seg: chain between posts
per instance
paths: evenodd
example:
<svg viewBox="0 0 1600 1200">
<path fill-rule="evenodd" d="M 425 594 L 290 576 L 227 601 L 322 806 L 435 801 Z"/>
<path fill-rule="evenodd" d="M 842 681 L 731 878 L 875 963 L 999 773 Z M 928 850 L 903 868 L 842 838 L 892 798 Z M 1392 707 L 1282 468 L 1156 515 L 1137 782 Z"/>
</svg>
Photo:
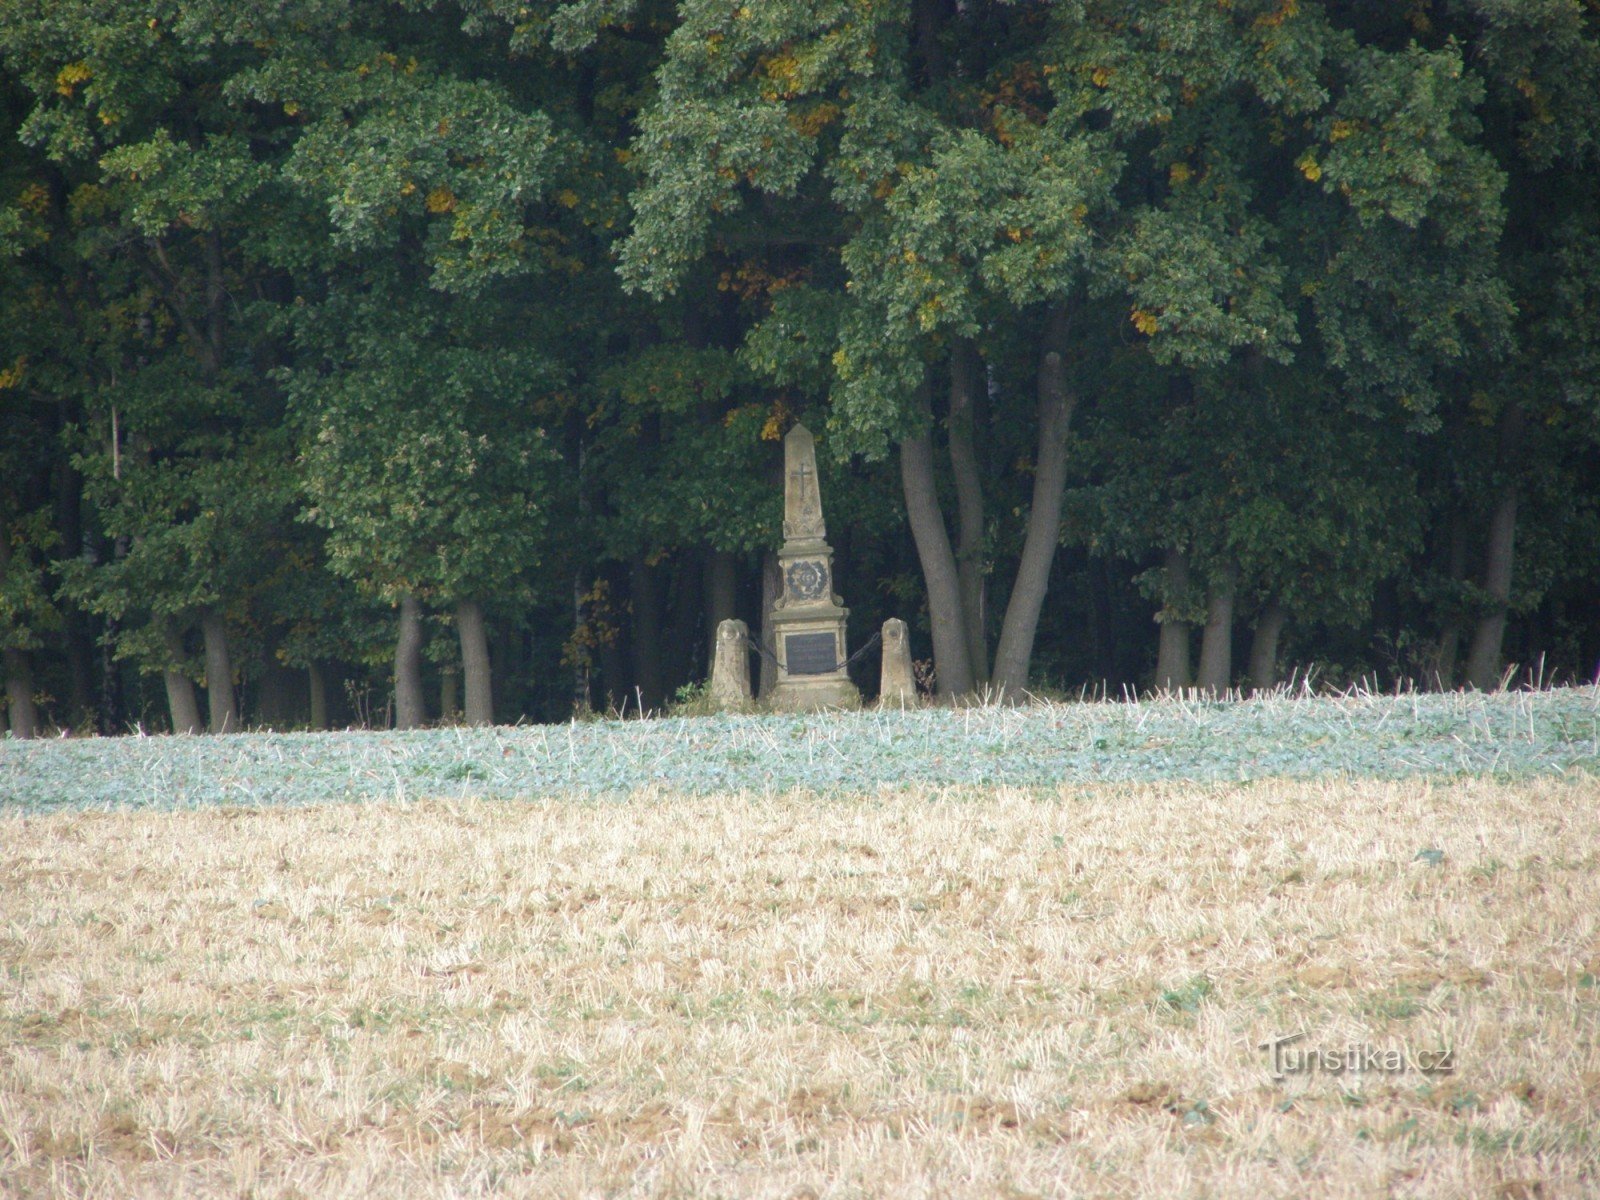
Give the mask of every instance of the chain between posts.
<svg viewBox="0 0 1600 1200">
<path fill-rule="evenodd" d="M 881 642 L 881 630 L 872 635 L 872 637 L 842 663 L 837 662 L 827 671 L 818 674 L 824 674 L 841 669 L 847 669 L 855 663 Z M 776 656 L 757 640 L 745 635 L 744 640 L 748 650 L 754 652 L 776 666 L 781 666 Z"/>
</svg>

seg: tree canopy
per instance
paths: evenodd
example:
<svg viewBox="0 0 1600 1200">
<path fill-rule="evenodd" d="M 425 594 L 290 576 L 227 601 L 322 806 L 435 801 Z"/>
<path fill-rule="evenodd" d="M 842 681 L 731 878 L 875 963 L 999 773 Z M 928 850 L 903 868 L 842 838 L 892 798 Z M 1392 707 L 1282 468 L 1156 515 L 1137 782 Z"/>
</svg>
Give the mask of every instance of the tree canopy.
<svg viewBox="0 0 1600 1200">
<path fill-rule="evenodd" d="M 1392 7 L 1333 0 L 930 0 L 669 4 L 654 0 L 293 0 L 260 7 L 207 0 L 9 0 L 0 19 L 0 630 L 10 730 L 171 728 L 564 718 L 586 707 L 659 707 L 704 677 L 718 619 L 764 624 L 780 531 L 781 436 L 801 419 L 817 433 L 839 584 L 858 644 L 887 616 L 902 616 L 939 692 L 1272 686 L 1293 666 L 1338 680 L 1493 688 L 1509 669 L 1590 680 L 1600 663 L 1600 12 L 1581 0 L 1428 0 Z"/>
</svg>

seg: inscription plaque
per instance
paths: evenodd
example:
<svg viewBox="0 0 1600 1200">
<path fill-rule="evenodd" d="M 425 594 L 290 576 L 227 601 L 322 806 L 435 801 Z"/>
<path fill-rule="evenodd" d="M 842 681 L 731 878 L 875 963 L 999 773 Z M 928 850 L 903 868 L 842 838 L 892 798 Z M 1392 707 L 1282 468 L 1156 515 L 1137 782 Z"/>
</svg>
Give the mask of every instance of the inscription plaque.
<svg viewBox="0 0 1600 1200">
<path fill-rule="evenodd" d="M 831 673 L 839 666 L 836 660 L 836 635 L 830 631 L 785 635 L 785 656 L 788 675 L 815 675 Z"/>
</svg>

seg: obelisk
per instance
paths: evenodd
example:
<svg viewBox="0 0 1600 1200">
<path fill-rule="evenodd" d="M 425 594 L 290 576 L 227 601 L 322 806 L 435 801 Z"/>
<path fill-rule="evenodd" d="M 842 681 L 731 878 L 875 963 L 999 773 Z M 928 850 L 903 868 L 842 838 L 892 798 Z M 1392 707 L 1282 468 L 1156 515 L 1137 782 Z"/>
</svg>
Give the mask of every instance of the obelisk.
<svg viewBox="0 0 1600 1200">
<path fill-rule="evenodd" d="M 771 615 L 778 662 L 778 677 L 769 701 L 777 711 L 808 711 L 832 707 L 859 707 L 860 695 L 845 671 L 847 610 L 833 590 L 832 551 L 826 540 L 813 434 L 797 423 L 784 438 L 785 469 L 783 543 L 778 554 L 782 585 Z"/>
</svg>

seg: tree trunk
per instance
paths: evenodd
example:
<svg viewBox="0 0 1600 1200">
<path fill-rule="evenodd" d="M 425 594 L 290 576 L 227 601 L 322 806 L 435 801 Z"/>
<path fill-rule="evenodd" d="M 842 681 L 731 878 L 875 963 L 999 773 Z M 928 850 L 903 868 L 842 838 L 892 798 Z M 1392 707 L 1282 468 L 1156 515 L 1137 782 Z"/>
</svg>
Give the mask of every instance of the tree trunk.
<svg viewBox="0 0 1600 1200">
<path fill-rule="evenodd" d="M 203 728 L 193 681 L 178 668 L 186 655 L 182 636 L 173 625 L 167 624 L 163 629 L 163 639 L 171 664 L 163 673 L 173 733 L 200 734 Z"/>
<path fill-rule="evenodd" d="M 1191 624 L 1159 613 L 1160 631 L 1155 686 L 1158 691 L 1175 692 L 1191 686 Z M 1167 548 L 1163 562 L 1165 603 L 1163 607 L 1168 610 L 1188 592 L 1190 574 L 1187 553 L 1175 548 Z"/>
<path fill-rule="evenodd" d="M 723 620 L 738 618 L 738 558 L 734 553 L 712 549 L 706 556 L 704 566 L 704 590 L 706 597 L 706 632 L 708 647 L 707 671 L 708 677 L 716 655 L 716 633 Z"/>
<path fill-rule="evenodd" d="M 8 701 L 10 731 L 12 736 L 19 739 L 34 738 L 37 733 L 37 715 L 33 699 L 34 685 L 30 659 L 26 652 L 8 648 L 3 654 L 6 693 Z"/>
<path fill-rule="evenodd" d="M 938 84 L 946 77 L 947 65 L 940 39 L 941 19 L 949 10 L 950 6 L 941 0 L 914 0 L 913 7 L 914 42 L 916 57 L 920 62 L 922 78 L 919 82 L 931 85 Z"/>
<path fill-rule="evenodd" d="M 36 715 L 33 699 L 34 686 L 30 661 L 26 653 L 18 649 L 6 648 L 0 655 L 0 666 L 3 670 L 11 735 L 18 738 L 33 738 L 36 733 Z M 7 531 L 0 526 L 0 589 L 5 585 L 11 554 Z"/>
<path fill-rule="evenodd" d="M 439 711 L 441 724 L 449 725 L 458 723 L 460 716 L 460 673 L 455 663 L 445 663 L 440 666 L 440 696 Z"/>
<path fill-rule="evenodd" d="M 395 728 L 401 730 L 415 729 L 424 724 L 426 716 L 422 674 L 422 607 L 416 596 L 408 595 L 401 600 L 394 669 L 395 685 Z"/>
<path fill-rule="evenodd" d="M 288 729 L 299 723 L 299 717 L 304 710 L 299 709 L 300 694 L 295 673 L 281 663 L 270 651 L 256 689 L 256 703 L 245 706 L 252 724 L 278 730 Z"/>
<path fill-rule="evenodd" d="M 571 644 L 571 662 L 573 669 L 571 710 L 574 715 L 586 715 L 592 711 L 592 656 L 588 645 L 579 637 L 585 626 L 585 573 L 581 568 L 574 572 L 572 583 L 572 625 L 574 632 Z"/>
<path fill-rule="evenodd" d="M 1227 691 L 1232 679 L 1232 632 L 1234 601 L 1239 570 L 1237 566 L 1230 564 L 1209 588 L 1207 620 L 1204 631 L 1196 686 L 1207 695 L 1220 696 Z"/>
<path fill-rule="evenodd" d="M 1502 645 L 1512 578 L 1518 496 L 1515 487 L 1508 487 L 1499 498 L 1490 519 L 1486 550 L 1483 585 L 1493 600 L 1493 609 L 1478 619 L 1467 662 L 1467 680 L 1472 687 L 1482 691 L 1492 691 L 1499 685 L 1502 675 Z"/>
<path fill-rule="evenodd" d="M 1454 687 L 1459 644 L 1466 628 L 1466 617 L 1458 611 L 1452 611 L 1443 624 L 1432 670 L 1432 687 L 1440 692 Z M 1458 511 L 1451 516 L 1448 549 L 1448 577 L 1454 584 L 1467 578 L 1468 530 L 1466 521 L 1462 513 Z"/>
<path fill-rule="evenodd" d="M 636 700 L 641 708 L 641 714 L 659 708 L 664 697 L 658 571 L 641 557 L 636 557 L 630 565 L 630 592 L 633 608 L 633 630 L 632 645 Z"/>
<path fill-rule="evenodd" d="M 761 594 L 761 644 L 765 651 L 760 657 L 758 699 L 766 699 L 776 685 L 777 676 L 776 655 L 776 631 L 772 621 L 773 609 L 781 593 L 782 583 L 780 568 L 776 554 L 769 550 L 764 553 L 762 561 Z"/>
<path fill-rule="evenodd" d="M 670 612 L 664 644 L 664 692 L 669 695 L 698 676 L 695 639 L 700 635 L 704 612 L 702 593 L 704 570 L 699 551 L 692 550 L 683 554 L 678 561 L 671 596 Z"/>
<path fill-rule="evenodd" d="M 103 736 L 112 736 L 124 731 L 124 683 L 122 670 L 114 655 L 120 632 L 120 620 L 114 616 L 106 616 L 103 634 L 99 640 L 98 670 L 99 684 L 97 705 L 98 729 Z M 126 536 L 114 538 L 111 549 L 114 563 L 126 558 L 129 543 Z M 101 560 L 96 553 L 91 560 L 97 565 Z"/>
<path fill-rule="evenodd" d="M 212 605 L 201 609 L 200 618 L 204 648 L 210 733 L 236 732 L 239 725 L 225 622 L 220 613 Z"/>
<path fill-rule="evenodd" d="M 1481 691 L 1493 690 L 1500 684 L 1502 668 L 1502 646 L 1512 584 L 1518 493 L 1515 471 L 1523 433 L 1524 413 L 1519 403 L 1512 403 L 1503 412 L 1499 425 L 1499 467 L 1503 482 L 1490 521 L 1484 562 L 1483 587 L 1492 599 L 1492 609 L 1478 620 L 1468 658 L 1467 675 L 1470 685 Z"/>
<path fill-rule="evenodd" d="M 608 712 L 619 708 L 622 700 L 627 693 L 630 655 L 626 653 L 626 642 L 631 636 L 631 632 L 619 626 L 610 638 L 602 643 L 599 649 L 599 662 L 604 688 L 605 706 Z M 611 594 L 621 596 L 622 588 L 616 587 Z"/>
<path fill-rule="evenodd" d="M 932 629 L 937 694 L 945 699 L 973 692 L 974 680 L 967 651 L 966 630 L 961 601 L 959 574 L 936 492 L 930 418 L 925 397 L 922 401 L 924 422 L 921 434 L 901 441 L 901 474 L 907 512 L 927 589 Z"/>
<path fill-rule="evenodd" d="M 1027 687 L 1031 657 L 1053 561 L 1058 547 L 1066 472 L 1066 443 L 1075 400 L 1066 389 L 1064 355 L 1070 321 L 1065 311 L 1058 309 L 1051 314 L 1037 373 L 1038 409 L 1038 449 L 1032 500 L 1024 544 L 996 652 L 992 683 L 1003 696 L 1019 700 Z"/>
<path fill-rule="evenodd" d="M 1249 664 L 1249 674 L 1252 693 L 1257 694 L 1271 691 L 1277 685 L 1277 652 L 1282 631 L 1286 621 L 1287 611 L 1278 600 L 1272 599 L 1258 618 L 1252 640 Z"/>
<path fill-rule="evenodd" d="M 985 521 L 981 474 L 974 443 L 974 413 L 977 391 L 983 377 L 983 365 L 970 339 L 959 340 L 951 352 L 948 424 L 949 448 L 957 501 L 957 535 L 956 558 L 968 659 L 976 686 L 989 682 L 989 664 L 986 631 L 985 579 L 983 558 Z"/>
<path fill-rule="evenodd" d="M 308 679 L 310 715 L 309 726 L 312 730 L 326 730 L 329 726 L 329 709 L 325 674 L 320 663 L 313 661 L 308 665 Z"/>
<path fill-rule="evenodd" d="M 464 720 L 469 727 L 493 725 L 493 706 L 492 677 L 488 643 L 481 604 L 475 600 L 460 600 L 456 607 L 456 620 L 462 656 L 464 692 Z"/>
<path fill-rule="evenodd" d="M 65 654 L 67 658 L 70 720 L 76 726 L 87 726 L 94 716 L 92 639 L 85 616 L 72 605 L 64 605 L 62 611 Z M 82 520 L 82 479 L 67 457 L 57 462 L 52 481 L 55 497 L 55 518 L 61 541 L 61 557 L 68 560 L 79 557 L 85 550 Z M 64 399 L 58 404 L 62 425 L 70 424 L 73 416 L 70 404 Z"/>
</svg>

